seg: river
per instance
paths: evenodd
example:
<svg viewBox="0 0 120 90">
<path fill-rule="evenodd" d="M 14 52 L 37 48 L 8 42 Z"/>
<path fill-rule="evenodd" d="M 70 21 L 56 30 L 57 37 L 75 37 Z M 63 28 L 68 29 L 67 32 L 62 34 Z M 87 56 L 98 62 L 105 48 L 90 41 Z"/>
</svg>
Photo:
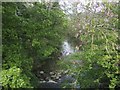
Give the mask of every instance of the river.
<svg viewBox="0 0 120 90">
<path fill-rule="evenodd" d="M 70 75 L 66 74 L 68 73 L 68 70 L 63 71 L 65 70 L 59 70 L 56 68 L 57 64 L 57 62 L 50 60 L 49 60 L 47 64 L 47 68 L 48 66 L 47 70 L 44 69 L 39 71 L 38 74 L 40 76 L 38 76 L 40 79 L 40 84 L 39 88 L 62 88 L 63 83 L 68 84 L 69 84 L 69 85 L 74 83 L 76 81 L 75 78 L 74 78 Z M 72 54 L 76 51 L 75 50 L 70 44 L 67 40 L 65 40 L 62 45 L 61 54 L 62 52 L 62 58 L 64 58 L 64 57 Z M 50 68 L 54 68 L 56 70 L 54 70 Z M 76 88 L 79 88 L 79 86 L 76 86 Z"/>
</svg>

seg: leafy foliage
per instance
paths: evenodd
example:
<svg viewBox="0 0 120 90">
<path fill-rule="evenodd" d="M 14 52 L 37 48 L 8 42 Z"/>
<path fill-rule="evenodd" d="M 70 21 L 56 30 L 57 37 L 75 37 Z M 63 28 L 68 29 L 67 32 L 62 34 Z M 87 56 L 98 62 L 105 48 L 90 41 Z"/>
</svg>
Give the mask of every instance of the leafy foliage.
<svg viewBox="0 0 120 90">
<path fill-rule="evenodd" d="M 77 22 L 72 24 L 75 25 L 72 27 L 76 28 L 74 31 L 75 34 L 69 34 L 71 38 L 73 41 L 74 42 L 78 41 L 79 43 L 77 44 L 76 42 L 76 46 L 79 47 L 79 51 L 74 54 L 67 57 L 62 61 L 61 60 L 59 64 L 62 66 L 64 66 L 65 69 L 69 69 L 70 70 L 70 74 L 73 73 L 77 74 L 75 76 L 76 80 L 77 78 L 76 84 L 79 84 L 81 88 L 88 88 L 92 87 L 97 88 L 115 88 L 120 87 L 120 76 L 119 65 L 120 55 L 118 47 L 119 47 L 118 42 L 118 18 L 117 16 L 119 8 L 115 6 L 117 6 L 117 4 L 113 3 L 104 3 L 105 8 L 103 8 L 102 12 L 94 13 L 90 12 L 88 16 L 87 12 L 78 14 L 75 18 L 72 22 L 76 22 L 74 20 L 78 20 L 78 22 L 76 21 Z M 79 34 L 76 36 L 74 35 Z M 82 43 L 82 44 L 80 43 L 81 41 Z M 78 24 L 79 21 L 79 26 Z"/>
<path fill-rule="evenodd" d="M 29 81 L 31 81 L 29 79 L 31 78 L 28 78 L 25 74 L 21 74 L 22 70 L 21 72 L 20 68 L 17 68 L 14 66 L 15 67 L 11 67 L 11 68 L 7 70 L 3 70 L 1 74 L 2 74 L 2 79 L 3 77 L 2 81 L 2 85 L 6 88 L 10 87 L 13 88 L 17 88 L 21 87 L 26 88 L 27 87 L 32 88 Z"/>
<path fill-rule="evenodd" d="M 4 88 L 31 88 L 38 87 L 38 79 L 35 75 L 36 70 L 40 69 L 44 63 L 47 67 L 47 62 L 51 60 L 57 60 L 60 53 L 61 43 L 67 35 L 68 37 L 73 43 L 77 50 L 74 54 L 64 57 L 59 63 L 61 67 L 69 70 L 69 74 L 72 74 L 76 81 L 71 86 L 66 84 L 65 88 L 68 87 L 75 87 L 79 84 L 81 88 L 88 88 L 92 87 L 99 88 L 115 88 L 120 87 L 120 72 L 119 70 L 120 60 L 119 39 L 118 35 L 119 29 L 118 15 L 119 13 L 119 6 L 117 6 L 117 3 L 100 3 L 105 7 L 99 12 L 94 12 L 95 7 L 93 5 L 92 9 L 89 5 L 85 6 L 85 13 L 77 13 L 77 10 L 74 10 L 73 14 L 68 21 L 65 15 L 59 6 L 58 2 L 48 3 L 17 3 L 3 2 L 2 5 L 2 28 L 3 26 L 2 39 L 3 43 L 2 44 L 2 53 L 3 65 L 2 63 L 3 70 L 0 72 L 2 76 L 1 82 Z M 77 2 L 76 4 L 73 6 L 77 6 Z M 67 24 L 69 20 L 69 25 Z M 99 6 L 99 3 L 96 4 Z"/>
<path fill-rule="evenodd" d="M 40 67 L 44 63 L 42 62 L 47 62 L 47 58 L 53 60 L 54 56 L 60 53 L 59 51 L 61 43 L 61 41 L 64 37 L 64 33 L 62 32 L 66 30 L 63 30 L 66 28 L 67 22 L 65 18 L 64 19 L 65 15 L 59 8 L 55 9 L 53 8 L 49 9 L 45 3 L 19 3 L 5 2 L 3 3 L 2 4 L 2 22 L 3 32 L 2 36 L 3 46 L 3 55 L 2 60 L 3 58 L 3 64 L 2 79 L 3 86 L 7 88 L 7 87 L 14 88 L 25 87 L 23 88 L 37 87 L 38 83 L 38 79 L 37 78 L 32 71 L 34 71 Z"/>
</svg>

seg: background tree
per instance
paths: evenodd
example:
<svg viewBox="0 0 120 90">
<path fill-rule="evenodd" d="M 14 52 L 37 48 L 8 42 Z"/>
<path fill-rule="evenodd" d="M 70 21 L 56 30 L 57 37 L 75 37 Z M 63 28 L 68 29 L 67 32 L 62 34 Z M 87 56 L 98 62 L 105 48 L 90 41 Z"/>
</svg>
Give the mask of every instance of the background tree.
<svg viewBox="0 0 120 90">
<path fill-rule="evenodd" d="M 37 87 L 38 83 L 38 80 L 34 73 L 37 72 L 34 70 L 36 70 L 49 60 L 56 60 L 57 58 L 56 56 L 60 53 L 59 49 L 60 49 L 61 42 L 63 39 L 65 29 L 67 24 L 67 20 L 65 19 L 65 15 L 59 7 L 60 6 L 56 3 L 52 3 L 52 8 L 50 9 L 48 8 L 46 3 L 21 3 L 13 2 L 15 3 L 9 2 L 6 2 L 2 3 L 2 25 L 3 31 L 2 38 L 3 44 L 2 42 L 3 48 L 3 53 L 2 57 L 3 63 L 2 68 L 3 66 L 2 75 L 2 85 L 5 87 L 17 88 L 21 87 L 24 88 L 28 88 Z"/>
<path fill-rule="evenodd" d="M 118 3 L 110 3 L 106 2 L 108 3 L 98 3 L 94 5 L 91 5 L 94 7 L 90 7 L 90 2 L 87 6 L 83 6 L 85 7 L 85 11 L 78 14 L 79 15 L 73 18 L 75 19 L 71 19 L 72 21 L 73 27 L 75 27 L 78 32 L 75 32 L 75 28 L 70 32 L 72 33 L 72 31 L 76 33 L 73 34 L 69 34 L 72 39 L 73 39 L 73 43 L 77 41 L 80 43 L 81 40 L 84 44 L 79 49 L 79 51 L 74 54 L 67 57 L 62 61 L 60 63 L 61 66 L 70 71 L 69 75 L 70 74 L 74 73 L 75 75 L 73 76 L 77 79 L 75 83 L 74 82 L 75 85 L 79 84 L 81 88 L 88 88 L 92 87 L 99 88 L 115 88 L 120 87 L 120 78 L 119 65 L 120 53 L 117 51 L 119 50 L 118 47 L 119 47 L 118 42 L 118 34 L 119 30 L 117 24 L 118 26 L 118 14 L 119 12 Z M 100 10 L 102 11 L 97 12 L 93 8 L 97 5 L 101 5 L 104 7 Z M 77 36 L 78 37 L 74 38 L 76 34 Z M 79 48 L 79 43 L 78 45 L 76 44 Z M 77 33 L 79 32 L 80 30 L 80 33 Z M 73 21 L 76 20 L 78 21 Z M 78 23 L 73 23 L 76 22 Z M 78 22 L 79 20 L 79 24 Z"/>
</svg>

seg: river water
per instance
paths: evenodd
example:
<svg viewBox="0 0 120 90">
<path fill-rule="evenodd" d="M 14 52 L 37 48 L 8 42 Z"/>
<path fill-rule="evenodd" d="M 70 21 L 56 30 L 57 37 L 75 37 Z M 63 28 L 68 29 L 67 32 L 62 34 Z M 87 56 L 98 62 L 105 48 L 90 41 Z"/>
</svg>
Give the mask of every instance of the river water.
<svg viewBox="0 0 120 90">
<path fill-rule="evenodd" d="M 73 48 L 68 42 L 66 39 L 63 43 L 62 48 L 62 55 L 65 56 L 69 55 L 70 54 L 74 53 L 75 50 Z"/>
<path fill-rule="evenodd" d="M 67 74 L 68 70 L 64 71 L 65 70 L 62 70 L 58 71 L 60 70 L 55 70 L 51 71 L 47 70 L 50 71 L 46 73 L 43 69 L 43 71 L 39 71 L 40 79 L 40 88 L 61 88 L 61 85 L 65 82 L 67 81 L 67 84 L 71 84 L 75 82 L 76 81 L 75 78 L 74 78 L 70 75 Z M 69 40 L 65 40 L 62 45 L 62 49 L 61 50 L 63 59 L 66 55 L 67 56 L 73 54 L 75 51 L 74 47 L 72 47 L 68 41 Z M 46 63 L 49 64 L 54 67 L 55 66 L 55 62 L 54 64 L 53 66 L 52 63 L 53 62 L 55 61 L 53 61 L 51 59 L 50 63 Z M 42 75 L 42 79 L 41 77 Z M 49 68 L 50 70 L 50 67 Z M 79 86 L 78 87 L 79 89 Z"/>
</svg>

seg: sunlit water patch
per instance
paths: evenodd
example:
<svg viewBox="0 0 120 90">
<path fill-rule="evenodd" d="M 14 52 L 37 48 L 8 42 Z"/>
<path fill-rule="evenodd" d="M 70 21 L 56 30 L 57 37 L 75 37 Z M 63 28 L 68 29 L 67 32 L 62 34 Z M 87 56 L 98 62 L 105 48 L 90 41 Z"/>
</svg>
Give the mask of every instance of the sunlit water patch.
<svg viewBox="0 0 120 90">
<path fill-rule="evenodd" d="M 62 55 L 65 56 L 69 55 L 70 54 L 74 53 L 74 48 L 69 44 L 67 40 L 66 39 L 63 43 L 62 48 Z"/>
</svg>

